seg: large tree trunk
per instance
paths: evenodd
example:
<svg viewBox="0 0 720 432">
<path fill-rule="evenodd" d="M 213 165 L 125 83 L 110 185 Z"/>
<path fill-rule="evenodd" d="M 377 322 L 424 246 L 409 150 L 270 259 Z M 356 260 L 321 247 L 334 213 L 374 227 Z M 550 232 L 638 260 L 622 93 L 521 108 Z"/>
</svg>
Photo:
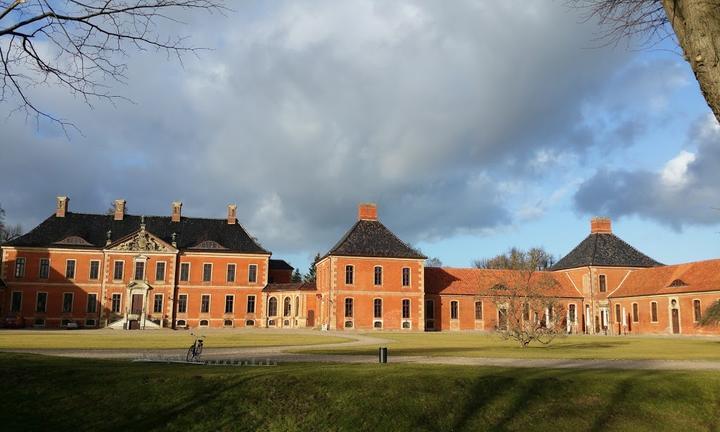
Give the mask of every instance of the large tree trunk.
<svg viewBox="0 0 720 432">
<path fill-rule="evenodd" d="M 720 122 L 720 0 L 662 0 L 663 5 L 669 21 L 685 54 L 686 58 L 690 64 L 706 100 L 719 122 Z"/>
</svg>

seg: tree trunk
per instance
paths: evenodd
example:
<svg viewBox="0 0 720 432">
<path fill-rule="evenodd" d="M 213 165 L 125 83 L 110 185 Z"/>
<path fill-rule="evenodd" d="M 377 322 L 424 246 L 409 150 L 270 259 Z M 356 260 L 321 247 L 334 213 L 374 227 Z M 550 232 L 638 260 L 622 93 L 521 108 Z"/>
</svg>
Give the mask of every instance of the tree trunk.
<svg viewBox="0 0 720 432">
<path fill-rule="evenodd" d="M 665 11 L 687 60 L 690 64 L 706 100 L 716 118 L 720 123 L 720 0 L 662 0 Z"/>
</svg>

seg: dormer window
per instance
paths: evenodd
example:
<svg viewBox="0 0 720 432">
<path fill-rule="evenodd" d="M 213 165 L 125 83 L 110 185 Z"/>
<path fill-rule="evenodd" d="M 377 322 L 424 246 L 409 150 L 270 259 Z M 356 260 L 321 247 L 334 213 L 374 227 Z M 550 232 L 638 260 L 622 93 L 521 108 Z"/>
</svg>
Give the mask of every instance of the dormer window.
<svg viewBox="0 0 720 432">
<path fill-rule="evenodd" d="M 226 248 L 217 242 L 212 240 L 205 240 L 192 247 L 192 249 L 226 249 Z"/>
<path fill-rule="evenodd" d="M 69 236 L 57 242 L 54 244 L 73 245 L 87 246 L 91 246 L 93 245 L 81 237 L 77 236 Z"/>
<path fill-rule="evenodd" d="M 675 279 L 670 283 L 669 287 L 680 287 L 687 286 L 687 283 L 680 279 Z"/>
</svg>

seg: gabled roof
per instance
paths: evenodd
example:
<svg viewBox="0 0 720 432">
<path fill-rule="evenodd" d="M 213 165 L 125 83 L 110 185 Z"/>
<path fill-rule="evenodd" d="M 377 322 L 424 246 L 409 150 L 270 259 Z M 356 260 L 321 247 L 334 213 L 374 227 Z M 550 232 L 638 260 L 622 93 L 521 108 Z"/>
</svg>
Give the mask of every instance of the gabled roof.
<svg viewBox="0 0 720 432">
<path fill-rule="evenodd" d="M 609 298 L 631 297 L 647 295 L 661 295 L 707 291 L 720 291 L 720 259 L 695 262 L 636 270 L 632 272 L 618 289 L 610 294 Z M 672 284 L 677 280 L 681 280 L 683 284 Z"/>
<path fill-rule="evenodd" d="M 297 283 L 272 283 L 263 288 L 263 292 L 276 292 L 299 291 L 316 291 L 316 286 L 315 282 L 299 282 Z"/>
<path fill-rule="evenodd" d="M 335 255 L 336 256 L 353 256 L 399 258 L 424 259 L 428 258 L 406 244 L 380 222 L 376 220 L 358 220 L 340 240 L 325 256 Z"/>
<path fill-rule="evenodd" d="M 552 268 L 552 270 L 559 270 L 590 266 L 625 267 L 654 267 L 663 265 L 639 251 L 612 233 L 592 233 L 586 238 L 568 254 L 557 262 Z"/>
<path fill-rule="evenodd" d="M 482 269 L 470 268 L 426 267 L 424 271 L 425 275 L 425 289 L 427 294 L 493 296 L 498 294 L 496 287 L 511 283 L 519 277 L 527 277 L 527 273 L 515 270 Z M 538 271 L 532 274 L 532 280 L 542 283 L 542 278 L 548 278 L 556 283 L 547 287 L 548 296 L 566 298 L 582 298 L 581 294 L 574 288 L 568 278 L 564 274 Z"/>
<path fill-rule="evenodd" d="M 28 233 L 4 244 L 8 246 L 43 247 L 58 247 L 100 249 L 105 247 L 108 239 L 107 234 L 110 230 L 110 241 L 114 242 L 137 231 L 141 224 L 141 216 L 127 215 L 120 221 L 115 221 L 113 215 L 90 214 L 67 212 L 64 218 L 52 215 Z M 184 217 L 178 222 L 173 222 L 170 216 L 144 216 L 146 230 L 169 244 L 173 243 L 173 233 L 179 250 L 192 248 L 193 251 L 225 252 L 229 251 L 236 252 L 262 254 L 271 254 L 248 235 L 240 224 L 228 224 L 226 219 L 212 219 Z M 198 249 L 196 246 L 206 241 L 215 242 L 227 249 Z M 77 244 L 57 243 L 70 237 L 79 237 L 89 244 Z"/>
</svg>

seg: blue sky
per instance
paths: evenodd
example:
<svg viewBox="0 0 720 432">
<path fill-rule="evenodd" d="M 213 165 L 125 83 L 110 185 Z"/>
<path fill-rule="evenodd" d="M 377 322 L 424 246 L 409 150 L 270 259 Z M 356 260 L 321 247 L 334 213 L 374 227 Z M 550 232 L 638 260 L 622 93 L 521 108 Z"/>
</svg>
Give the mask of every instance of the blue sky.
<svg viewBox="0 0 720 432">
<path fill-rule="evenodd" d="M 671 40 L 645 50 L 632 44 L 607 47 L 597 42 L 598 27 L 556 1 L 520 1 L 392 2 L 349 0 L 342 2 L 243 2 L 225 17 L 197 15 L 179 17 L 188 25 L 159 26 L 160 33 L 191 34 L 191 43 L 213 49 L 179 63 L 152 52 L 131 53 L 127 84 L 107 83 L 134 102 L 89 107 L 56 85 L 32 89 L 32 96 L 48 110 L 73 120 L 83 132 L 67 137 L 52 124 L 35 125 L 17 114 L 4 120 L 0 164 L 0 200 L 10 223 L 21 223 L 27 230 L 53 212 L 55 195 L 70 195 L 71 212 L 103 212 L 115 198 L 127 199 L 130 214 L 169 214 L 171 201 L 182 200 L 184 215 L 224 217 L 226 204 L 237 203 L 240 222 L 268 248 L 304 271 L 315 252 L 325 253 L 355 220 L 357 202 L 377 201 L 381 220 L 408 242 L 450 266 L 468 266 L 475 259 L 500 253 L 511 247 L 543 246 L 560 258 L 587 235 L 592 215 L 612 216 L 616 234 L 660 262 L 673 263 L 718 257 L 720 203 L 720 132 L 685 61 Z M 2 117 L 15 106 L 6 101 L 0 107 Z"/>
</svg>

